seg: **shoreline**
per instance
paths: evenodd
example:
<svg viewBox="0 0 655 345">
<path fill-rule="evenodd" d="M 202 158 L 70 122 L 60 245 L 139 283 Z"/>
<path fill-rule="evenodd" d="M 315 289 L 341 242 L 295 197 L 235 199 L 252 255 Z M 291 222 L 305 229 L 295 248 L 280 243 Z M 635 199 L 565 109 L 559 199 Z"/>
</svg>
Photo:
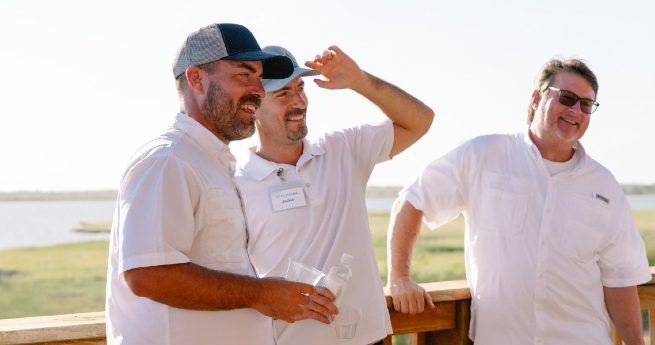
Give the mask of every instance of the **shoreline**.
<svg viewBox="0 0 655 345">
<path fill-rule="evenodd" d="M 73 241 L 40 245 L 20 246 L 16 246 L 0 248 L 0 253 L 2 252 L 16 250 L 34 250 L 46 248 L 50 248 L 60 246 L 86 244 L 96 242 L 108 242 L 110 233 L 106 228 L 110 230 L 111 224 L 111 220 L 104 221 L 81 221 L 77 227 L 69 229 L 71 231 L 89 235 L 89 238 L 78 241 Z M 633 212 L 638 212 L 641 216 L 635 216 L 635 221 L 644 217 L 645 216 L 649 218 L 655 217 L 655 207 L 650 207 L 646 208 L 633 208 Z M 387 210 L 372 210 L 368 212 L 369 217 L 388 217 L 390 212 Z M 650 226 L 645 229 L 640 229 L 640 231 L 650 230 Z M 99 236 L 106 235 L 106 239 Z"/>
<path fill-rule="evenodd" d="M 0 202 L 5 201 L 103 201 L 111 201 L 116 200 L 117 194 L 117 190 L 95 190 L 73 191 L 40 191 L 36 190 L 32 191 L 27 190 L 25 191 L 0 191 Z M 395 198 L 403 187 L 399 186 L 368 186 L 366 190 L 366 198 Z M 646 184 L 622 184 L 625 195 L 655 195 L 655 184 L 648 185 Z"/>
</svg>

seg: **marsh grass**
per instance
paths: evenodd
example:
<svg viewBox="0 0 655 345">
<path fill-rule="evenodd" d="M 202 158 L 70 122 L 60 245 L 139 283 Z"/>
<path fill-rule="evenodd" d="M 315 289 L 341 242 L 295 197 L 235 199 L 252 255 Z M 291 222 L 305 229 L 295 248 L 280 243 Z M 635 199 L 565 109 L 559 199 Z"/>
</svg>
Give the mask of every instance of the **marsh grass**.
<svg viewBox="0 0 655 345">
<path fill-rule="evenodd" d="M 104 310 L 104 292 L 106 279 L 107 247 L 109 242 L 103 241 L 53 246 L 49 247 L 9 249 L 0 251 L 0 270 L 15 272 L 10 275 L 0 275 L 0 318 L 11 318 L 28 316 L 60 314 Z"/>
<path fill-rule="evenodd" d="M 104 310 L 104 303 L 108 247 L 107 241 L 98 241 L 36 248 L 21 248 L 0 250 L 0 318 L 11 318 L 28 316 L 60 314 Z M 463 218 L 459 217 L 452 222 L 435 231 L 429 231 L 424 226 L 413 253 L 412 270 L 413 279 L 420 282 L 464 279 L 463 226 Z M 377 258 L 382 280 L 386 282 L 386 234 L 389 217 L 388 213 L 370 213 L 371 238 Z M 634 211 L 635 220 L 645 241 L 651 266 L 655 264 L 655 209 Z"/>
<path fill-rule="evenodd" d="M 78 226 L 70 230 L 72 231 L 83 233 L 109 233 L 111 230 L 111 221 L 108 221 L 80 221 Z"/>
</svg>

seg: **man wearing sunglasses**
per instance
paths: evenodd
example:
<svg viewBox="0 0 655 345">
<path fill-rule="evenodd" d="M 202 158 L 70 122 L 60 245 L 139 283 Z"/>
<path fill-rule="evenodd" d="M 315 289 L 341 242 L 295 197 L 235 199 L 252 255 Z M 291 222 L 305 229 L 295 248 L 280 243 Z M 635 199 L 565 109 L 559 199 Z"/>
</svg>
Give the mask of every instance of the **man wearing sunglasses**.
<svg viewBox="0 0 655 345">
<path fill-rule="evenodd" d="M 587 155 L 579 141 L 589 126 L 591 115 L 597 108 L 598 81 L 592 71 L 579 59 L 550 60 L 543 66 L 537 77 L 528 110 L 528 126 L 525 132 L 513 135 L 485 135 L 465 142 L 446 155 L 430 163 L 414 183 L 403 189 L 393 208 L 389 236 L 389 285 L 396 310 L 413 314 L 433 305 L 424 290 L 410 279 L 410 261 L 412 248 L 417 238 L 422 218 L 432 230 L 463 213 L 466 221 L 465 238 L 466 271 L 472 299 L 469 337 L 478 345 L 506 344 L 611 344 L 611 320 L 626 344 L 643 344 L 642 323 L 636 286 L 651 279 L 643 241 L 633 222 L 631 211 L 620 186 L 608 170 Z"/>
</svg>

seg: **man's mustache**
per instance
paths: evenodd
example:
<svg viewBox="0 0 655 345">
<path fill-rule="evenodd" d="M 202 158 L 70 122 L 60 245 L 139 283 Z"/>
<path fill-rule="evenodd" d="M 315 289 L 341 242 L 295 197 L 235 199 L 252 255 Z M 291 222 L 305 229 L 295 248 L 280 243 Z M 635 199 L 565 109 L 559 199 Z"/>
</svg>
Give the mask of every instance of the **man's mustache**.
<svg viewBox="0 0 655 345">
<path fill-rule="evenodd" d="M 239 99 L 238 106 L 240 106 L 246 103 L 252 103 L 256 105 L 258 108 L 261 104 L 261 100 L 260 98 L 253 95 L 248 95 Z"/>
<path fill-rule="evenodd" d="M 305 116 L 307 110 L 305 109 L 301 109 L 295 108 L 297 109 L 293 109 L 285 113 L 285 120 L 288 120 L 289 117 L 296 115 L 301 115 Z"/>
</svg>

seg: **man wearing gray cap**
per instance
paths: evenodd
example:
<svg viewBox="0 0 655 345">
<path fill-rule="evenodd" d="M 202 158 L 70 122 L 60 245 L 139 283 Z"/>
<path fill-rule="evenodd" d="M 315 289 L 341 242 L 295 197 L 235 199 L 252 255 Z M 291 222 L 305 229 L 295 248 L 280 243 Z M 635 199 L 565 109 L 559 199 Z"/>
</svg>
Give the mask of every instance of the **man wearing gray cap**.
<svg viewBox="0 0 655 345">
<path fill-rule="evenodd" d="M 212 24 L 189 35 L 177 55 L 173 66 L 181 107 L 170 128 L 140 149 L 129 164 L 122 179 L 111 233 L 106 306 L 108 344 L 274 344 L 271 317 L 291 321 L 310 318 L 326 323 L 337 312 L 332 302 L 334 296 L 325 289 L 278 279 L 260 279 L 256 277 L 247 252 L 248 235 L 239 194 L 233 179 L 235 161 L 227 146 L 230 141 L 250 137 L 254 131 L 254 115 L 265 94 L 260 78 L 286 78 L 292 71 L 292 63 L 287 57 L 263 52 L 248 28 L 234 24 Z"/>
<path fill-rule="evenodd" d="M 379 273 L 371 242 L 365 200 L 366 183 L 375 165 L 400 153 L 419 139 L 430 127 L 434 114 L 430 108 L 402 90 L 362 70 L 352 59 L 335 45 L 306 65 L 312 69 L 301 68 L 287 49 L 273 46 L 264 48 L 265 52 L 287 56 L 293 61 L 294 71 L 287 79 L 264 79 L 266 96 L 256 114 L 259 142 L 236 172 L 237 183 L 243 194 L 250 236 L 249 251 L 257 273 L 263 277 L 284 276 L 290 259 L 326 272 L 346 254 L 351 255 L 352 278 L 338 297 L 339 315 L 349 312 L 361 315 L 354 334 L 338 334 L 333 327 L 309 320 L 288 324 L 282 320 L 275 321 L 278 344 L 370 344 L 384 338 L 392 332 Z M 316 142 L 305 139 L 307 133 L 306 118 L 308 100 L 305 94 L 303 76 L 322 74 L 327 79 L 314 81 L 321 87 L 328 89 L 350 89 L 364 96 L 380 108 L 387 118 L 379 124 L 368 124 L 324 134 Z"/>
</svg>

